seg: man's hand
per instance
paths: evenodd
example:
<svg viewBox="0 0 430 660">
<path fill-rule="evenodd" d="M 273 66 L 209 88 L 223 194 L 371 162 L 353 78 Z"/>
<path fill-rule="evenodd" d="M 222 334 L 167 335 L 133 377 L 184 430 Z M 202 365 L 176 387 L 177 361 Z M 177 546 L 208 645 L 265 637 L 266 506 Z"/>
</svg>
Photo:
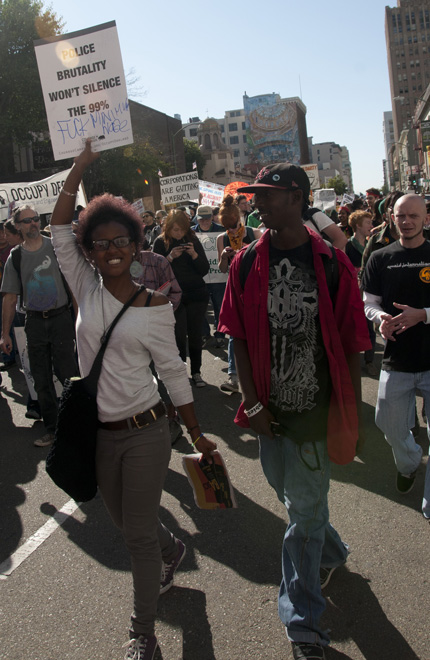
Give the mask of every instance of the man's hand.
<svg viewBox="0 0 430 660">
<path fill-rule="evenodd" d="M 259 435 L 264 435 L 273 438 L 274 436 L 270 426 L 271 422 L 275 421 L 274 417 L 267 408 L 263 408 L 260 412 L 248 418 L 249 423 L 251 428 Z"/>
<path fill-rule="evenodd" d="M 386 340 L 396 341 L 393 335 L 393 330 L 390 325 L 393 318 L 390 314 L 382 314 L 381 317 L 382 321 L 379 327 L 380 335 Z"/>
<path fill-rule="evenodd" d="M 393 327 L 393 331 L 396 331 L 398 335 L 402 333 L 407 329 L 416 325 L 420 322 L 425 322 L 427 317 L 424 308 L 414 308 L 409 306 L 396 303 L 392 303 L 396 308 L 402 310 L 400 314 L 392 319 L 391 323 Z"/>
<path fill-rule="evenodd" d="M 13 346 L 13 345 L 11 337 L 7 334 L 8 335 L 2 335 L 1 339 L 0 340 L 0 349 L 9 356 L 12 350 Z"/>
</svg>

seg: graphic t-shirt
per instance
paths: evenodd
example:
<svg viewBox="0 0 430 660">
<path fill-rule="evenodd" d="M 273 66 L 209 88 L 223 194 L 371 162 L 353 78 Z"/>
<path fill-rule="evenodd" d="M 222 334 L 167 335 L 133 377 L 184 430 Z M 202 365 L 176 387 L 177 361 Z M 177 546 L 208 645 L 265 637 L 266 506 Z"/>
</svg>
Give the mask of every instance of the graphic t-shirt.
<svg viewBox="0 0 430 660">
<path fill-rule="evenodd" d="M 281 426 L 281 434 L 288 436 L 297 443 L 308 441 L 326 440 L 328 411 L 331 392 L 331 383 L 327 358 L 322 338 L 318 308 L 318 286 L 314 269 L 311 243 L 309 242 L 299 247 L 291 250 L 282 251 L 270 246 L 269 263 L 268 315 L 271 341 L 271 378 L 270 395 L 268 408 Z"/>
<path fill-rule="evenodd" d="M 12 263 L 12 255 L 8 259 L 5 266 L 2 284 L 2 292 L 20 294 L 22 280 L 24 303 L 25 310 L 45 311 L 67 305 L 68 299 L 62 280 L 59 268 L 50 239 L 43 236 L 43 242 L 41 248 L 35 252 L 26 250 L 21 247 L 21 280 Z"/>
<path fill-rule="evenodd" d="M 405 248 L 397 241 L 390 245 L 372 253 L 366 266 L 362 281 L 364 291 L 382 298 L 381 305 L 385 312 L 396 317 L 402 311 L 394 307 L 393 303 L 404 304 L 416 308 L 430 307 L 430 241 L 425 241 L 419 248 Z M 382 362 L 382 369 L 416 373 L 417 372 L 430 370 L 430 326 L 421 322 L 396 336 L 396 341 L 387 341 Z"/>
</svg>

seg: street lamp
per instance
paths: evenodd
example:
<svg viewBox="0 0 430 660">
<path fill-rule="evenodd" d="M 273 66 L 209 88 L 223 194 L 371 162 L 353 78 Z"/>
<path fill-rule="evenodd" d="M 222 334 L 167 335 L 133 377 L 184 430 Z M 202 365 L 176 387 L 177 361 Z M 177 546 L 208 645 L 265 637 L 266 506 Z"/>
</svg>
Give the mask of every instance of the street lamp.
<svg viewBox="0 0 430 660">
<path fill-rule="evenodd" d="M 175 141 L 175 137 L 182 131 L 186 128 L 194 124 L 196 122 L 190 122 L 180 127 L 182 128 L 175 132 L 171 138 L 172 142 L 173 159 L 174 169 L 174 173 L 177 174 L 176 157 Z"/>
</svg>

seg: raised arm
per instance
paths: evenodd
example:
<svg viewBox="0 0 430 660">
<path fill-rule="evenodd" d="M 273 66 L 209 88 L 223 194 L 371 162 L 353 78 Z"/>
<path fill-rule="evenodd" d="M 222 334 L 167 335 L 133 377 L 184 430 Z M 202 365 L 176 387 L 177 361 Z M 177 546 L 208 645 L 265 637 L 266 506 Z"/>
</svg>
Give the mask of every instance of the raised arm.
<svg viewBox="0 0 430 660">
<path fill-rule="evenodd" d="M 91 147 L 91 140 L 87 139 L 84 150 L 76 157 L 71 170 L 67 177 L 64 185 L 60 193 L 53 212 L 51 220 L 51 225 L 62 225 L 71 224 L 75 208 L 76 198 L 77 192 L 85 169 L 90 165 L 98 158 L 100 154 L 92 152 Z"/>
</svg>

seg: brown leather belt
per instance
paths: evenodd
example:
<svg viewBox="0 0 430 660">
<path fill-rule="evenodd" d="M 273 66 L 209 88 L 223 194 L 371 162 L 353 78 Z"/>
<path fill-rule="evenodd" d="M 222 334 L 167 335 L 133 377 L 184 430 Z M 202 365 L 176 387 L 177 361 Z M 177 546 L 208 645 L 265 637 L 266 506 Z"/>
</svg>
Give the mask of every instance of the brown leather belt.
<svg viewBox="0 0 430 660">
<path fill-rule="evenodd" d="M 141 429 L 146 427 L 164 415 L 166 415 L 166 409 L 164 403 L 160 400 L 155 406 L 148 410 L 137 414 L 132 417 L 126 419 L 110 422 L 99 422 L 99 428 L 108 430 Z"/>
</svg>

